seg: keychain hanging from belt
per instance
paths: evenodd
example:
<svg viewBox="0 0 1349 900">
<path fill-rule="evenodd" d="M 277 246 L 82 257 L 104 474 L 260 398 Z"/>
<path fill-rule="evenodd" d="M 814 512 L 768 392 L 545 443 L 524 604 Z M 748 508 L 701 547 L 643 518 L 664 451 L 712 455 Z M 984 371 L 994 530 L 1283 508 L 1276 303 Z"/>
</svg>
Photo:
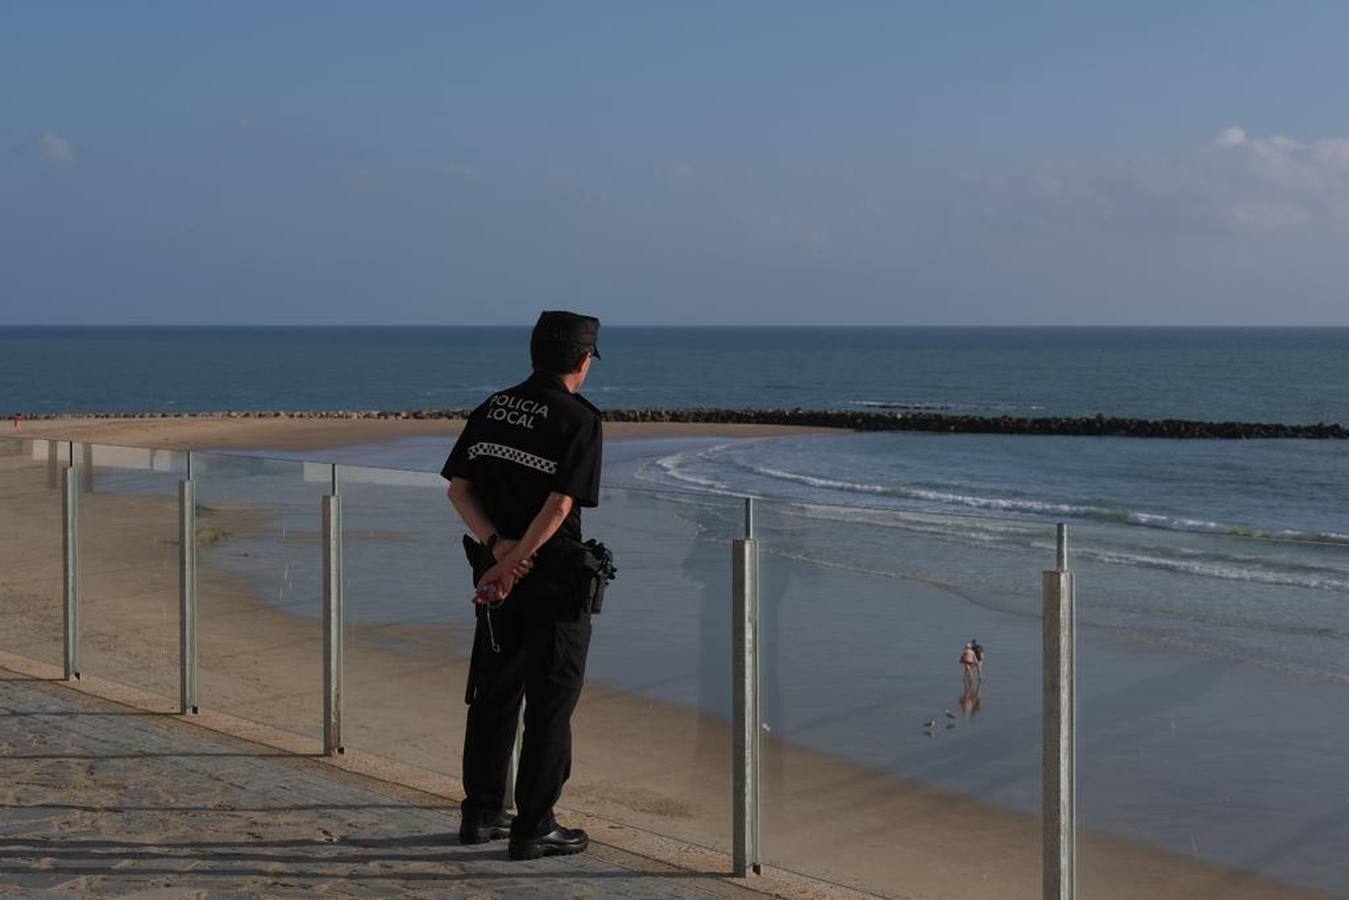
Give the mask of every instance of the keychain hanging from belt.
<svg viewBox="0 0 1349 900">
<path fill-rule="evenodd" d="M 489 637 L 489 647 L 493 653 L 500 653 L 501 649 L 495 638 L 492 617 L 492 611 L 504 604 L 506 598 L 494 601 L 488 601 L 482 604 L 482 614 L 485 618 Z M 475 594 L 475 604 L 477 601 L 477 594 Z"/>
</svg>

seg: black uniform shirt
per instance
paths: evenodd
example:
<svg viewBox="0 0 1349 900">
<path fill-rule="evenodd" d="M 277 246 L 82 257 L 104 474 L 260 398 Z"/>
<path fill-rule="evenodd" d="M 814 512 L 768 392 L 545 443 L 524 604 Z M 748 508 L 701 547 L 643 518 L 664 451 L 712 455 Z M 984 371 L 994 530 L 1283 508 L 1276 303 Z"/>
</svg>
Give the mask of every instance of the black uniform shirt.
<svg viewBox="0 0 1349 900">
<path fill-rule="evenodd" d="M 521 539 L 551 491 L 569 496 L 576 502 L 557 533 L 580 541 L 581 537 L 581 508 L 598 506 L 602 445 L 602 426 L 598 410 L 578 394 L 570 394 L 557 376 L 537 371 L 525 382 L 494 394 L 472 412 L 440 473 L 447 479 L 460 477 L 472 482 L 477 495 L 498 533 L 504 538 Z"/>
</svg>

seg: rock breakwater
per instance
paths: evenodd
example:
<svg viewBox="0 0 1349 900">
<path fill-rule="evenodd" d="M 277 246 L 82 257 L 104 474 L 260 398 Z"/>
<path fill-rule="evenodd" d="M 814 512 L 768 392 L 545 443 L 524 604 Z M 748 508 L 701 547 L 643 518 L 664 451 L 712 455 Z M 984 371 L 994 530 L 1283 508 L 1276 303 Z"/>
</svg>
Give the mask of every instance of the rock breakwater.
<svg viewBox="0 0 1349 900">
<path fill-rule="evenodd" d="M 607 421 L 641 422 L 713 422 L 721 424 L 765 424 L 839 428 L 860 431 L 905 431 L 1028 435 L 1112 436 L 1146 438 L 1198 439 L 1251 439 L 1270 438 L 1349 439 L 1349 428 L 1336 424 L 1295 425 L 1275 423 L 1227 422 L 1109 417 L 1102 415 L 1090 417 L 994 417 L 915 412 L 881 412 L 711 409 L 707 410 L 605 410 Z"/>
<path fill-rule="evenodd" d="M 903 431 L 981 434 L 1096 436 L 1180 439 L 1349 439 L 1349 429 L 1340 423 L 1293 424 L 1109 417 L 1102 414 L 1090 417 L 992 417 L 922 412 L 891 412 L 784 409 L 647 409 L 605 409 L 604 419 L 612 422 L 746 424 L 833 428 L 857 431 Z M 468 409 L 444 408 L 403 411 L 373 410 L 180 412 L 97 412 L 91 413 L 22 415 L 24 420 L 93 419 L 362 419 L 426 420 L 461 419 L 468 415 Z"/>
</svg>

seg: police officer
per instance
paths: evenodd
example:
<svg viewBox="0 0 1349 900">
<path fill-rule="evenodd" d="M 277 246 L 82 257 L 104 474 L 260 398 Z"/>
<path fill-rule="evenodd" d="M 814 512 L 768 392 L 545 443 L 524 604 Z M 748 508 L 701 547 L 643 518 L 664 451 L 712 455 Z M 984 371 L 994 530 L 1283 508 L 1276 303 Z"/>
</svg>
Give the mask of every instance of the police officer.
<svg viewBox="0 0 1349 900">
<path fill-rule="evenodd" d="M 589 844 L 584 830 L 559 827 L 552 810 L 571 771 L 570 718 L 580 695 L 591 631 L 590 614 L 575 597 L 573 576 L 555 559 L 560 540 L 581 538 L 581 508 L 598 506 L 602 440 L 600 412 L 578 393 L 598 352 L 598 319 L 563 311 L 544 311 L 533 330 L 530 348 L 534 373 L 525 382 L 493 394 L 471 414 L 441 473 L 450 481 L 448 497 L 471 532 L 491 555 L 480 568 L 475 595 L 478 611 L 470 679 L 463 767 L 465 792 L 460 829 L 461 842 L 469 845 L 507 837 L 512 860 L 582 852 Z M 522 698 L 525 728 L 515 787 L 517 814 L 513 820 L 503 811 L 507 774 Z"/>
</svg>

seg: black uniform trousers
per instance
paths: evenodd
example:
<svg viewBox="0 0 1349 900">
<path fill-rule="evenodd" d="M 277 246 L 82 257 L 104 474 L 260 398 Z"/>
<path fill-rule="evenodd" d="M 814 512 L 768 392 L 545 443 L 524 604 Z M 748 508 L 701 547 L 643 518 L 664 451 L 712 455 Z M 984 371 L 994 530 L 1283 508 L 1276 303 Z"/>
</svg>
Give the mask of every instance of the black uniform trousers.
<svg viewBox="0 0 1349 900">
<path fill-rule="evenodd" d="M 491 630 L 485 610 L 478 615 L 473 652 L 473 696 L 469 707 L 463 757 L 463 777 L 466 795 L 462 810 L 465 822 L 488 823 L 503 810 L 508 770 L 522 699 L 525 706 L 523 739 L 515 786 L 516 815 L 511 837 L 528 838 L 544 835 L 557 826 L 552 812 L 571 771 L 571 717 L 580 696 L 591 633 L 589 612 L 559 611 L 556 587 L 536 571 L 522 580 L 502 604 L 491 609 Z"/>
</svg>

